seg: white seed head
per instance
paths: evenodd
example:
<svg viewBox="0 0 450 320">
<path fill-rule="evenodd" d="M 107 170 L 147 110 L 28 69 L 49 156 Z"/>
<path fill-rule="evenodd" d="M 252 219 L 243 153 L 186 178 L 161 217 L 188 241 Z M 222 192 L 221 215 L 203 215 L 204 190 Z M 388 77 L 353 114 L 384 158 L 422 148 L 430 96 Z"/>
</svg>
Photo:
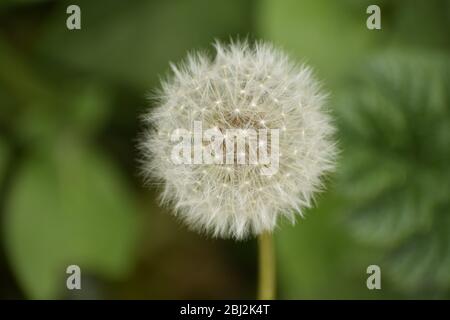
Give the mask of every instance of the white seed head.
<svg viewBox="0 0 450 320">
<path fill-rule="evenodd" d="M 322 177 L 333 169 L 336 150 L 333 137 L 334 128 L 324 106 L 326 96 L 322 92 L 319 84 L 312 75 L 311 69 L 303 65 L 296 65 L 282 52 L 265 43 L 258 43 L 251 47 L 244 41 L 228 45 L 215 44 L 216 53 L 213 60 L 202 54 L 189 55 L 185 62 L 178 66 L 172 65 L 173 75 L 162 84 L 162 89 L 157 95 L 157 106 L 148 112 L 144 119 L 149 129 L 140 145 L 143 155 L 143 171 L 148 181 L 159 181 L 162 187 L 161 201 L 172 206 L 176 215 L 180 217 L 193 229 L 217 236 L 240 239 L 274 229 L 281 215 L 294 222 L 296 213 L 302 215 L 302 210 L 312 205 L 314 194 L 323 188 Z M 279 163 L 277 172 L 272 175 L 261 175 L 264 164 L 175 164 L 169 160 L 174 144 L 167 136 L 179 128 L 192 129 L 194 121 L 202 121 L 203 128 L 218 128 L 223 132 L 228 129 L 279 129 Z M 271 144 L 269 140 L 257 144 Z M 251 148 L 247 143 L 246 152 Z"/>
</svg>

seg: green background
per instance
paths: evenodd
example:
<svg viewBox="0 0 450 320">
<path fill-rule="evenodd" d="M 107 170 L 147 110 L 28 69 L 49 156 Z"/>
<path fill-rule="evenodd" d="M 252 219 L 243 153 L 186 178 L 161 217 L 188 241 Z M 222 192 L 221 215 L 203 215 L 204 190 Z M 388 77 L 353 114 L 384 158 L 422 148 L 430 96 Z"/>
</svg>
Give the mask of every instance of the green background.
<svg viewBox="0 0 450 320">
<path fill-rule="evenodd" d="M 450 1 L 265 0 L 71 1 L 8 0 L 0 2 L 0 298 L 63 299 L 254 298 L 256 287 L 256 242 L 210 239 L 190 232 L 157 203 L 157 189 L 144 187 L 139 173 L 137 144 L 142 125 L 138 117 L 152 105 L 146 98 L 168 72 L 169 61 L 177 62 L 192 50 L 210 50 L 213 40 L 245 39 L 270 41 L 287 51 L 294 60 L 310 63 L 330 94 L 329 104 L 339 129 L 337 135 L 340 151 L 337 171 L 327 181 L 327 192 L 318 196 L 317 205 L 293 226 L 282 220 L 276 231 L 278 297 L 290 299 L 361 299 L 450 298 Z M 82 291 L 66 290 L 66 266 L 78 264 L 82 271 Z M 82 30 L 66 29 L 66 7 L 71 4 L 80 5 Z M 373 264 L 380 265 L 382 274 L 382 290 L 368 290 L 366 268 Z M 381 30 L 368 30 L 366 9 L 372 3 L 381 7 Z"/>
</svg>

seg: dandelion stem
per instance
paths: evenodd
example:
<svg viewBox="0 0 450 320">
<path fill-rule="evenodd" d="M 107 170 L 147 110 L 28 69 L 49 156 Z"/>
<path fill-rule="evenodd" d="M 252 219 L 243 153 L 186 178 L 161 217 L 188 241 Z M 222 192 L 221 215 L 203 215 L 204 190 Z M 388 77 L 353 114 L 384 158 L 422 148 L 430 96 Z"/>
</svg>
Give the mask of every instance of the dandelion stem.
<svg viewBox="0 0 450 320">
<path fill-rule="evenodd" d="M 266 231 L 262 233 L 258 236 L 259 258 L 259 278 L 258 299 L 263 300 L 271 300 L 275 298 L 275 260 L 273 238 L 271 233 Z"/>
</svg>

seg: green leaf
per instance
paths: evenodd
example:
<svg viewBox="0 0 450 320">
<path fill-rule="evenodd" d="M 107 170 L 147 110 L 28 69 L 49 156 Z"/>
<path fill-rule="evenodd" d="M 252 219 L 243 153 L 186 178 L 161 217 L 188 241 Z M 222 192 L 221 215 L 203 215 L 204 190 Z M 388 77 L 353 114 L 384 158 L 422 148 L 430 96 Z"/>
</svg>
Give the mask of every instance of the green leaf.
<svg viewBox="0 0 450 320">
<path fill-rule="evenodd" d="M 58 298 L 65 292 L 66 272 L 67 266 L 73 264 L 79 265 L 82 271 L 106 277 L 118 278 L 125 275 L 133 261 L 136 232 L 136 213 L 129 193 L 117 171 L 108 160 L 101 157 L 97 152 L 69 138 L 61 138 L 59 142 L 51 148 L 42 148 L 26 160 L 14 182 L 9 198 L 4 224 L 5 240 L 8 258 L 20 284 L 29 298 Z"/>
<path fill-rule="evenodd" d="M 338 109 L 340 138 L 342 151 L 338 185 L 340 193 L 346 196 L 346 211 L 350 214 L 347 224 L 352 234 L 361 242 L 384 248 L 387 258 L 386 273 L 398 288 L 421 297 L 433 297 L 450 288 L 448 278 L 444 276 L 442 271 L 448 264 L 449 224 L 446 220 L 450 210 L 448 199 L 450 192 L 449 164 L 450 160 L 450 125 L 449 92 L 450 84 L 448 56 L 433 52 L 404 52 L 396 49 L 371 60 L 342 95 L 346 96 Z"/>
<path fill-rule="evenodd" d="M 395 285 L 403 290 L 419 294 L 419 296 L 441 298 L 450 293 L 448 289 L 450 285 L 450 251 L 450 215 L 445 211 L 440 211 L 436 220 L 437 225 L 433 227 L 432 232 L 424 232 L 420 233 L 398 246 L 394 251 L 389 254 L 387 262 L 388 263 L 387 274 L 395 281 Z"/>
</svg>

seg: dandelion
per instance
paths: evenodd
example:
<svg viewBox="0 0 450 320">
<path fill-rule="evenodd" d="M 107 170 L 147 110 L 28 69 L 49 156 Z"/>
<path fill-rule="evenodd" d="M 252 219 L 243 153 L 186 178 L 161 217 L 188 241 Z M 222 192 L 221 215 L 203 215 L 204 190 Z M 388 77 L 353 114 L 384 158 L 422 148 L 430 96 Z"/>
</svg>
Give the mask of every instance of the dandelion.
<svg viewBox="0 0 450 320">
<path fill-rule="evenodd" d="M 258 43 L 251 47 L 246 41 L 224 45 L 217 42 L 215 46 L 215 57 L 211 59 L 202 54 L 190 54 L 186 61 L 178 66 L 172 65 L 173 75 L 165 82 L 157 96 L 157 106 L 146 115 L 145 121 L 149 129 L 141 145 L 143 152 L 143 170 L 147 180 L 158 181 L 162 184 L 161 202 L 172 206 L 176 215 L 182 218 L 190 228 L 218 237 L 242 239 L 259 234 L 262 242 L 267 242 L 268 237 L 282 217 L 294 222 L 296 215 L 303 215 L 304 209 L 312 206 L 315 193 L 323 189 L 323 176 L 334 168 L 335 144 L 332 137 L 334 130 L 324 104 L 326 97 L 309 67 L 295 64 L 281 51 L 266 43 Z M 170 156 L 174 142 L 155 133 L 162 132 L 172 132 L 179 128 L 191 129 L 194 121 L 202 121 L 204 128 L 217 128 L 224 133 L 228 129 L 281 129 L 284 133 L 279 135 L 278 148 L 283 157 L 279 157 L 278 170 L 275 174 L 267 176 L 260 174 L 266 164 L 215 164 L 181 165 L 161 160 Z M 244 150 L 256 152 L 261 143 L 250 145 L 247 140 Z M 271 136 L 262 144 L 271 147 Z M 198 186 L 192 187 L 197 180 L 201 182 Z"/>
</svg>

